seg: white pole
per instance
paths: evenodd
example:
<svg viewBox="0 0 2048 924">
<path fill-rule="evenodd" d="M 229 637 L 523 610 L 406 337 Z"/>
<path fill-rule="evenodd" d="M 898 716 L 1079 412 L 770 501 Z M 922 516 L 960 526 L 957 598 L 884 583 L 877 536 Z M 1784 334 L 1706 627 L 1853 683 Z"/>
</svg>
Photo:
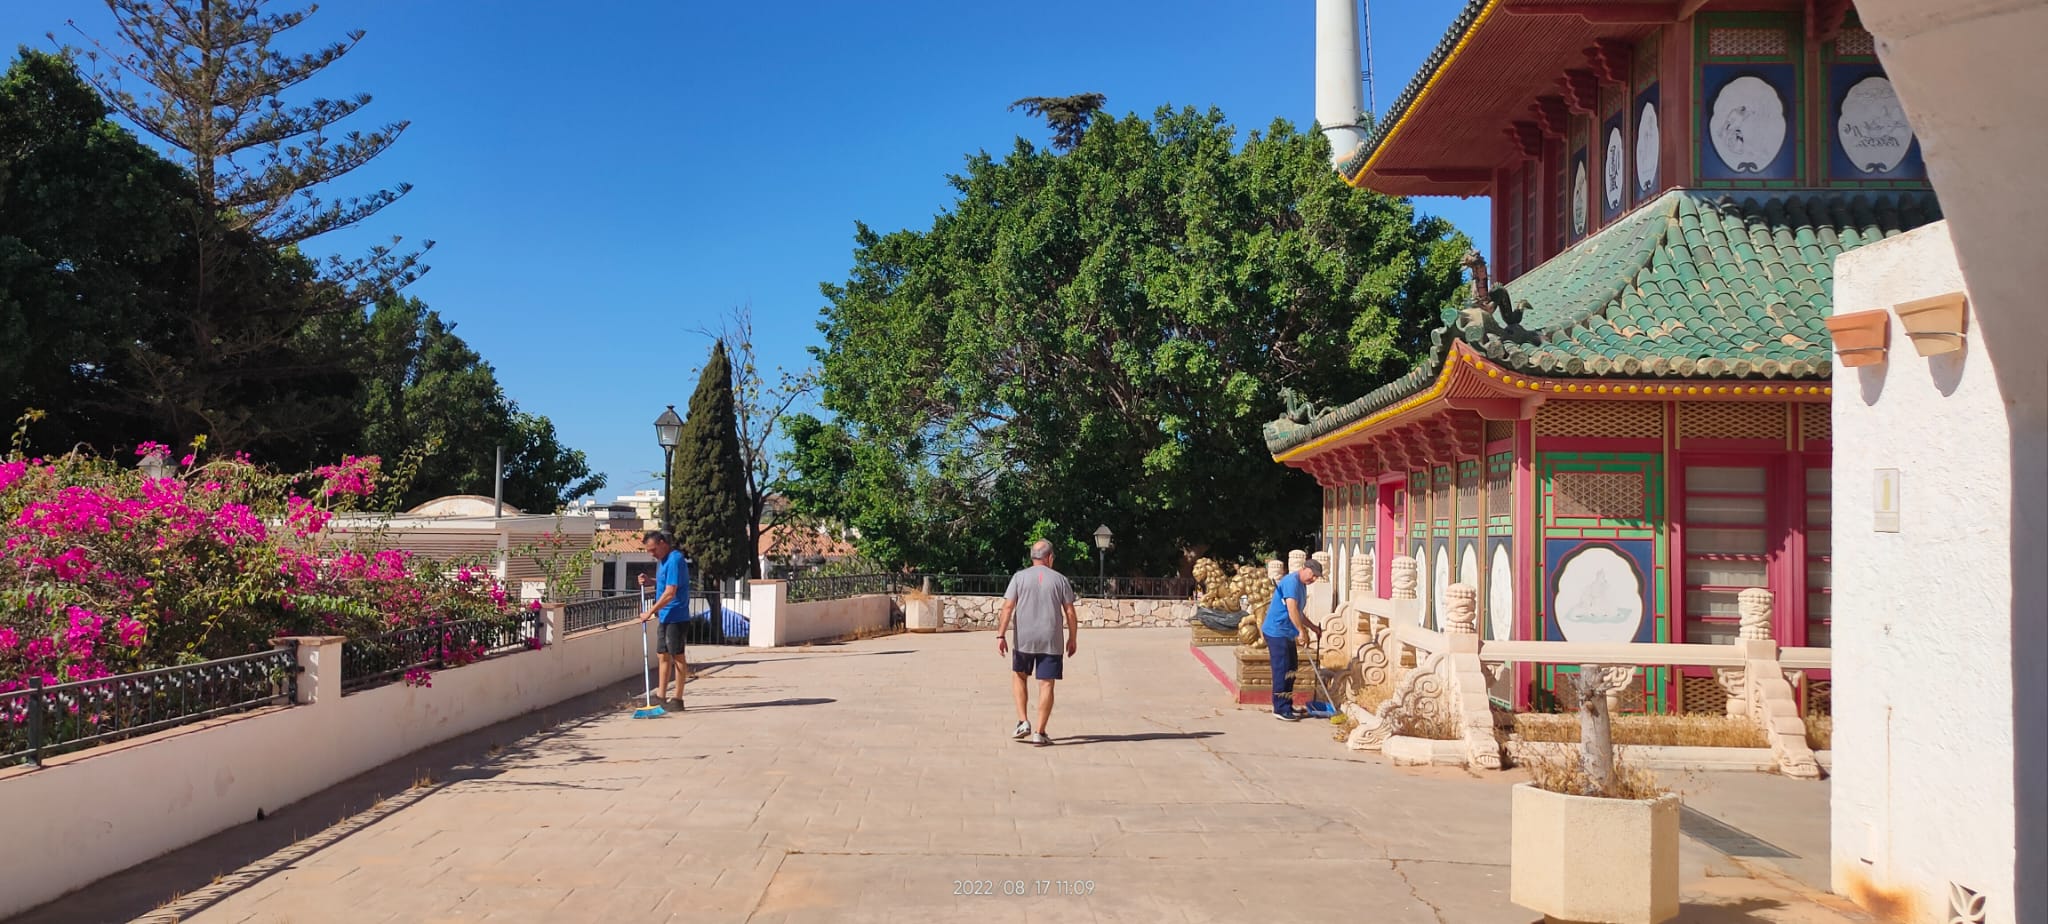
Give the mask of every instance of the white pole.
<svg viewBox="0 0 2048 924">
<path fill-rule="evenodd" d="M 1365 139 L 1364 132 L 1356 126 L 1364 109 L 1360 64 L 1360 40 L 1357 0 L 1317 0 L 1317 40 L 1315 113 L 1322 130 L 1330 140 L 1333 166 L 1353 154 Z"/>
</svg>

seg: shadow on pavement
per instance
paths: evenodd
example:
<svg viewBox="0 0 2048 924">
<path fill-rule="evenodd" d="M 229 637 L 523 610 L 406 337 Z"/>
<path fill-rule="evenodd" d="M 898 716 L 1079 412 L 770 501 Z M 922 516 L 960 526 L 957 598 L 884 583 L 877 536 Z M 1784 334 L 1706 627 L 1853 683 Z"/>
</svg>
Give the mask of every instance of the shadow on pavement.
<svg viewBox="0 0 2048 924">
<path fill-rule="evenodd" d="M 191 917 L 453 783 L 494 779 L 506 764 L 545 754 L 555 760 L 590 761 L 603 759 L 566 735 L 619 714 L 629 694 L 637 698 L 639 683 L 637 678 L 417 751 L 241 825 L 106 878 L 8 920 L 8 924 L 92 921 L 179 921 Z"/>
<path fill-rule="evenodd" d="M 740 703 L 735 703 L 696 707 L 689 709 L 684 713 L 715 712 L 786 706 L 804 706 L 830 704 L 838 701 L 832 698 L 784 698 L 786 699 Z"/>
<path fill-rule="evenodd" d="M 1064 745 L 1114 742 L 1132 742 L 1166 740 L 1192 740 L 1220 736 L 1223 732 L 1213 731 L 1201 731 L 1197 732 L 1175 733 L 1162 732 L 1121 735 L 1083 735 L 1065 736 L 1054 739 L 1054 746 Z"/>
</svg>

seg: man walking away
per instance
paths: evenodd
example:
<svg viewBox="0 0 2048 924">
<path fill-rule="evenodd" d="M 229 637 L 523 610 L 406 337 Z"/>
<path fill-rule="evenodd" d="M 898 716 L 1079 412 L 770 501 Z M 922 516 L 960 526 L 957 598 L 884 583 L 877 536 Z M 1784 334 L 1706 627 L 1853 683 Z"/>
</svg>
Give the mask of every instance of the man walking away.
<svg viewBox="0 0 2048 924">
<path fill-rule="evenodd" d="M 658 616 L 659 641 L 657 646 L 658 680 L 654 691 L 667 711 L 684 712 L 683 690 L 688 671 L 685 634 L 689 620 L 688 597 L 688 566 L 681 551 L 675 547 L 674 541 L 666 532 L 648 531 L 643 538 L 643 547 L 659 563 L 653 583 L 656 599 L 639 617 L 643 623 Z M 675 697 L 666 698 L 671 675 L 674 679 Z M 650 585 L 649 576 L 642 574 L 639 579 L 642 587 Z"/>
<path fill-rule="evenodd" d="M 1305 616 L 1307 587 L 1322 577 L 1322 563 L 1310 557 L 1299 570 L 1282 578 L 1278 583 L 1262 625 L 1262 631 L 1270 657 L 1273 710 L 1276 718 L 1286 721 L 1298 721 L 1305 716 L 1293 709 L 1293 687 L 1298 664 L 1297 639 L 1306 632 L 1320 637 L 1320 627 L 1308 622 Z"/>
<path fill-rule="evenodd" d="M 1014 574 L 1005 593 L 998 626 L 999 653 L 1012 656 L 1013 690 L 1018 719 L 1012 737 L 1040 746 L 1052 743 L 1045 731 L 1054 702 L 1054 685 L 1063 675 L 1063 656 L 1072 657 L 1077 651 L 1078 618 L 1075 606 L 1076 596 L 1068 579 L 1053 568 L 1053 543 L 1040 539 L 1030 546 L 1031 567 Z M 1029 704 L 1027 675 L 1034 675 L 1039 682 L 1040 699 L 1035 730 L 1027 716 Z M 1013 615 L 1016 619 L 1017 637 L 1014 653 L 1009 649 L 1008 633 Z"/>
</svg>

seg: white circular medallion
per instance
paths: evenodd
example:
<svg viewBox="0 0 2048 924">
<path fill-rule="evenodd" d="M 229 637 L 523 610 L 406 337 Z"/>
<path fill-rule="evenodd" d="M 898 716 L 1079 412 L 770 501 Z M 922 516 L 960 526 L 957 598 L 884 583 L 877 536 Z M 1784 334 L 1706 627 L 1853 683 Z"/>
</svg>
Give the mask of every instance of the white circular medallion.
<svg viewBox="0 0 2048 924">
<path fill-rule="evenodd" d="M 1860 81 L 1849 90 L 1842 102 L 1837 134 L 1844 150 L 1857 169 L 1867 173 L 1886 173 L 1896 168 L 1907 156 L 1913 140 L 1913 133 L 1891 83 L 1883 76 L 1870 76 Z"/>
<path fill-rule="evenodd" d="M 1638 192 L 1645 193 L 1652 191 L 1656 186 L 1661 144 L 1661 133 L 1656 106 L 1646 102 L 1639 115 L 1637 126 L 1637 145 L 1635 154 L 1636 178 Z"/>
<path fill-rule="evenodd" d="M 1572 553 L 1561 563 L 1554 606 L 1558 626 L 1567 641 L 1602 643 L 1625 643 L 1633 640 L 1643 618 L 1642 579 L 1629 559 L 1609 545 L 1588 545 Z"/>
<path fill-rule="evenodd" d="M 1495 548 L 1489 575 L 1487 622 L 1491 630 L 1490 638 L 1498 640 L 1511 639 L 1514 619 L 1512 573 L 1507 546 L 1503 544 Z"/>
<path fill-rule="evenodd" d="M 1576 236 L 1585 234 L 1588 222 L 1589 196 L 1588 180 L 1585 162 L 1582 160 L 1575 164 L 1572 186 L 1572 196 L 1571 215 L 1573 232 Z"/>
<path fill-rule="evenodd" d="M 1622 207 L 1625 188 L 1625 142 L 1620 128 L 1617 124 L 1608 134 L 1603 161 L 1603 192 L 1607 208 L 1610 212 Z"/>
<path fill-rule="evenodd" d="M 1737 77 L 1721 88 L 1713 103 L 1709 131 L 1713 146 L 1723 163 L 1735 172 L 1762 173 L 1776 159 L 1783 146 L 1788 130 L 1784 104 L 1776 89 L 1763 79 L 1755 76 Z"/>
</svg>

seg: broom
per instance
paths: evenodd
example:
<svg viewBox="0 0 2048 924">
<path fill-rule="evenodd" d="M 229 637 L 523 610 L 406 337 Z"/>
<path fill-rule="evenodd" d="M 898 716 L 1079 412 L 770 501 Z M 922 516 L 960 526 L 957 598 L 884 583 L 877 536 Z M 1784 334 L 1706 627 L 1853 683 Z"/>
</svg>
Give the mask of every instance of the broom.
<svg viewBox="0 0 2048 924">
<path fill-rule="evenodd" d="M 646 719 L 660 717 L 666 714 L 665 709 L 661 706 L 653 704 L 651 698 L 651 677 L 652 671 L 649 641 L 648 622 L 642 621 L 642 633 L 644 698 L 645 703 L 644 707 L 636 709 L 632 718 L 637 719 Z M 641 608 L 644 613 L 646 606 L 646 591 L 644 587 L 640 591 Z"/>
</svg>

